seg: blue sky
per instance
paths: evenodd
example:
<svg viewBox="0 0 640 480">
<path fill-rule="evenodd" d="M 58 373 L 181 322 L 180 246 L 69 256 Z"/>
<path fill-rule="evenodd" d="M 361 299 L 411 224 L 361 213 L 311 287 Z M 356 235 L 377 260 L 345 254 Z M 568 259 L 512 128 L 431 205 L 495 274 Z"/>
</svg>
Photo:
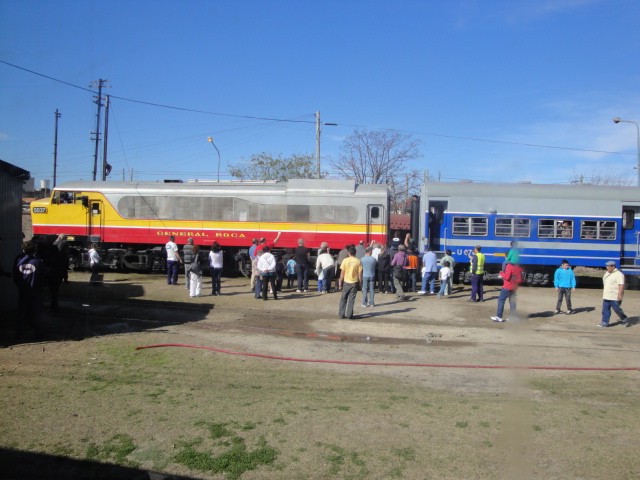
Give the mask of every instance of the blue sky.
<svg viewBox="0 0 640 480">
<path fill-rule="evenodd" d="M 330 173 L 329 160 L 339 158 L 342 141 L 356 129 L 395 129 L 419 139 L 422 157 L 408 166 L 448 181 L 465 180 L 509 182 L 567 183 L 574 174 L 599 174 L 636 181 L 638 159 L 634 124 L 613 124 L 612 117 L 640 121 L 640 2 L 633 0 L 598 0 L 298 1 L 225 1 L 1 0 L 0 5 L 0 62 L 0 137 L 0 158 L 30 171 L 37 180 L 53 178 L 54 110 L 61 111 L 58 140 L 58 182 L 92 178 L 94 145 L 89 134 L 95 127 L 96 106 L 88 87 L 94 80 L 107 79 L 112 100 L 109 128 L 109 163 L 113 165 L 112 179 L 154 180 L 166 178 L 216 179 L 218 155 L 206 139 L 212 135 L 221 155 L 221 180 L 229 178 L 227 167 L 258 153 L 315 155 L 315 112 L 320 110 L 322 121 L 339 124 L 322 128 L 322 168 Z M 137 102 L 147 102 L 176 108 L 160 108 Z M 50 80 L 42 75 L 63 81 L 80 88 Z"/>
</svg>

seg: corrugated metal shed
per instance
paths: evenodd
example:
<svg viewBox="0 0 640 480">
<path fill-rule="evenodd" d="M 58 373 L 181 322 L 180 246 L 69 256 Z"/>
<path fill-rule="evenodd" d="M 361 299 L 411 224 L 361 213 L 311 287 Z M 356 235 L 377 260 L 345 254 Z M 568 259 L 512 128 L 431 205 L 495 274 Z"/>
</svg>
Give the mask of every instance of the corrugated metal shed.
<svg viewBox="0 0 640 480">
<path fill-rule="evenodd" d="M 11 271 L 14 259 L 21 250 L 22 238 L 22 191 L 23 183 L 31 177 L 29 172 L 0 159 L 0 264 L 4 271 Z M 6 317 L 8 313 L 17 308 L 17 291 L 11 279 L 0 274 L 0 289 L 3 298 L 0 304 L 0 317 Z"/>
</svg>

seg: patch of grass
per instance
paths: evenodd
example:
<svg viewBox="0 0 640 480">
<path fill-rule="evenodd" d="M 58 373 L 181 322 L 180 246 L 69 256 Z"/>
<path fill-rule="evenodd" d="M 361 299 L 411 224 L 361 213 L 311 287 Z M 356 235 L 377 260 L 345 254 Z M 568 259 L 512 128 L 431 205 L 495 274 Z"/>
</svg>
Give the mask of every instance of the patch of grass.
<svg viewBox="0 0 640 480">
<path fill-rule="evenodd" d="M 340 476 L 340 478 L 366 479 L 369 473 L 365 463 L 359 456 L 358 452 L 349 451 L 337 445 L 325 444 L 318 444 L 330 451 L 325 458 L 329 465 L 328 473 L 333 476 Z"/>
<path fill-rule="evenodd" d="M 402 400 L 406 400 L 410 397 L 406 396 L 392 395 L 390 396 L 390 400 L 395 401 Z"/>
<path fill-rule="evenodd" d="M 414 449 L 410 447 L 405 447 L 407 448 L 398 449 L 394 449 L 393 451 L 394 455 L 395 455 L 404 461 L 411 461 L 415 460 L 416 456 L 416 453 Z"/>
<path fill-rule="evenodd" d="M 458 428 L 466 428 L 468 426 L 468 422 L 466 421 L 459 421 L 454 425 Z"/>
<path fill-rule="evenodd" d="M 162 388 L 159 388 L 159 389 L 153 392 L 147 393 L 145 395 L 153 399 L 156 399 L 165 393 L 166 393 L 166 389 Z"/>
<path fill-rule="evenodd" d="M 244 472 L 255 469 L 262 465 L 270 465 L 274 463 L 277 458 L 278 454 L 277 450 L 267 445 L 265 440 L 262 438 L 259 445 L 256 449 L 249 451 L 246 446 L 245 442 L 242 438 L 235 436 L 231 439 L 231 444 L 228 450 L 218 455 L 214 455 L 210 453 L 197 451 L 191 446 L 185 447 L 173 458 L 176 462 L 194 470 L 225 474 L 228 479 L 237 480 Z"/>
<path fill-rule="evenodd" d="M 133 466 L 137 466 L 136 462 L 128 461 L 126 457 L 137 448 L 131 437 L 125 434 L 116 434 L 101 445 L 90 443 L 87 448 L 85 458 L 89 460 L 99 461 L 103 462 L 108 461 L 122 465 Z"/>
<path fill-rule="evenodd" d="M 337 410 L 345 412 L 350 410 L 350 407 L 348 406 L 337 406 L 336 408 Z"/>
<path fill-rule="evenodd" d="M 273 420 L 274 425 L 275 424 L 283 425 L 287 425 L 287 424 L 286 420 L 282 417 L 278 417 Z"/>
</svg>

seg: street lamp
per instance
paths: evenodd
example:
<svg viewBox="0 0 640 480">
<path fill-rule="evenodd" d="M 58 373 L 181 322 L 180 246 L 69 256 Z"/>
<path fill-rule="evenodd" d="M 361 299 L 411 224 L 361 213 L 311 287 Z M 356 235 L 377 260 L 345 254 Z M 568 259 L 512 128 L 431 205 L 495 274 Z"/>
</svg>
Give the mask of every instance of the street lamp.
<svg viewBox="0 0 640 480">
<path fill-rule="evenodd" d="M 627 120 L 622 119 L 619 117 L 615 117 L 617 118 L 613 118 L 613 122 L 617 124 L 622 122 L 623 123 L 630 123 L 635 125 L 637 132 L 637 152 L 638 158 L 637 162 L 638 178 L 638 186 L 640 186 L 640 126 L 637 121 Z"/>
<path fill-rule="evenodd" d="M 212 137 L 210 135 L 208 138 L 208 142 L 214 147 L 217 152 L 218 156 L 217 175 L 217 180 L 219 183 L 220 179 L 220 153 L 217 146 L 216 146 Z"/>
</svg>

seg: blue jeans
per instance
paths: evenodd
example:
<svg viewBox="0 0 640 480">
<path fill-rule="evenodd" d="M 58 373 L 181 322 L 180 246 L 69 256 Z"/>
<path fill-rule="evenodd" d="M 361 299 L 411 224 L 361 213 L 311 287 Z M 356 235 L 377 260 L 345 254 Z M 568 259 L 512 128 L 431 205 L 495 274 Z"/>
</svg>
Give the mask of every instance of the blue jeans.
<svg viewBox="0 0 640 480">
<path fill-rule="evenodd" d="M 422 278 L 421 289 L 423 291 L 427 291 L 431 293 L 435 293 L 435 288 L 436 276 L 437 272 L 425 272 Z M 430 288 L 427 290 L 427 286 Z"/>
<path fill-rule="evenodd" d="M 177 285 L 178 278 L 179 262 L 175 261 L 167 261 L 167 283 L 170 284 Z"/>
<path fill-rule="evenodd" d="M 214 268 L 212 267 L 210 268 L 212 280 L 212 294 L 220 294 L 221 286 L 221 280 L 222 268 Z"/>
<path fill-rule="evenodd" d="M 616 313 L 621 320 L 625 320 L 627 317 L 621 307 L 620 303 L 616 300 L 603 300 L 602 309 L 602 316 L 601 325 L 608 325 L 611 315 L 611 308 Z"/>
<path fill-rule="evenodd" d="M 362 296 L 362 305 L 374 305 L 374 297 L 375 277 L 363 277 Z"/>
<path fill-rule="evenodd" d="M 483 282 L 484 274 L 471 274 L 471 301 L 478 302 L 483 302 Z"/>
<path fill-rule="evenodd" d="M 439 293 L 438 291 L 438 296 L 441 296 L 445 294 L 448 294 L 448 279 L 445 281 L 441 281 L 440 286 Z"/>
<path fill-rule="evenodd" d="M 308 265 L 304 264 L 296 264 L 297 282 L 298 290 L 308 290 L 308 278 L 309 272 Z"/>
<path fill-rule="evenodd" d="M 516 290 L 508 290 L 503 287 L 500 291 L 498 300 L 496 316 L 502 318 L 504 310 L 505 303 L 507 299 L 509 299 L 510 315 L 515 315 L 516 309 Z"/>
</svg>

